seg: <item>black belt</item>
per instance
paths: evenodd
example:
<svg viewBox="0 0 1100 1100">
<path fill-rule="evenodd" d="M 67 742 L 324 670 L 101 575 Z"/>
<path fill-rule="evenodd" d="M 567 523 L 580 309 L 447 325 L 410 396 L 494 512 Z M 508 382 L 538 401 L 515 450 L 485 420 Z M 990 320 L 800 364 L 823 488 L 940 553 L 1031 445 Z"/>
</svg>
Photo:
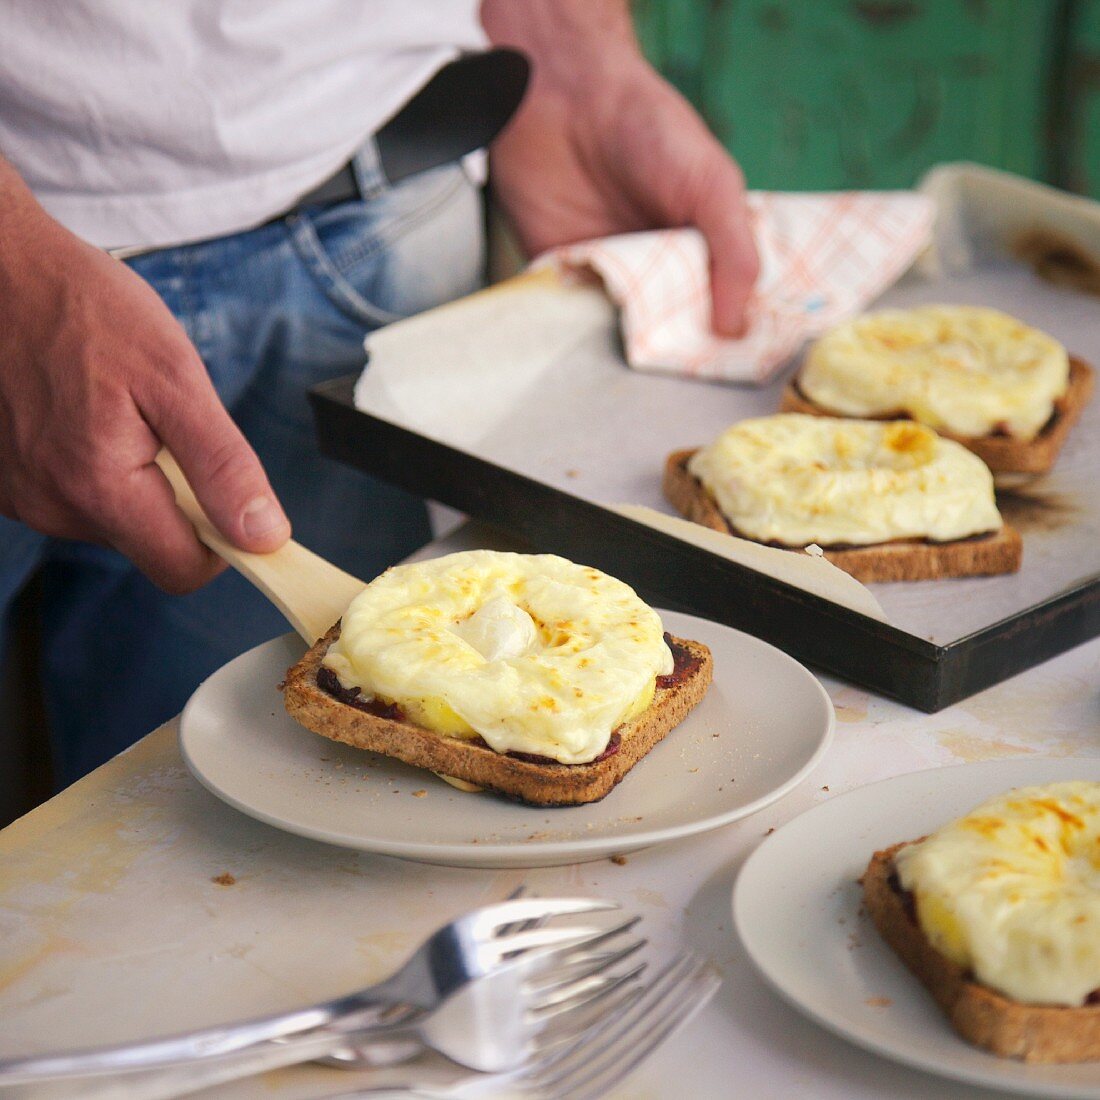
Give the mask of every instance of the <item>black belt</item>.
<svg viewBox="0 0 1100 1100">
<path fill-rule="evenodd" d="M 374 135 L 382 172 L 390 184 L 420 172 L 459 160 L 465 155 L 488 145 L 514 114 L 524 95 L 531 67 L 523 54 L 511 49 L 499 48 L 479 53 L 464 54 L 439 70 L 429 82 Z M 300 198 L 283 216 L 309 205 L 347 201 L 362 197 L 351 162 Z"/>
</svg>

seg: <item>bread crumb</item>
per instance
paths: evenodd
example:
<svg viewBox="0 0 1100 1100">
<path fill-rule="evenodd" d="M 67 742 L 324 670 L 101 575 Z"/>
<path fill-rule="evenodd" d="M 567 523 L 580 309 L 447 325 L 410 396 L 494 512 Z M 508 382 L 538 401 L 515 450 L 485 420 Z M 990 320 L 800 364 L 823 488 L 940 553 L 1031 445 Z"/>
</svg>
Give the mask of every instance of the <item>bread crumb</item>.
<svg viewBox="0 0 1100 1100">
<path fill-rule="evenodd" d="M 868 1006 L 877 1007 L 888 1007 L 892 1006 L 893 1002 L 891 998 L 884 996 L 875 996 L 866 999 L 865 1002 Z"/>
<path fill-rule="evenodd" d="M 426 789 L 421 789 L 411 792 L 414 797 L 421 798 L 426 797 L 427 792 Z"/>
<path fill-rule="evenodd" d="M 231 886 L 236 884 L 237 880 L 235 876 L 228 872 L 225 872 L 217 876 L 212 877 L 211 881 L 216 884 L 223 886 Z"/>
<path fill-rule="evenodd" d="M 828 785 L 821 786 L 821 790 L 825 792 L 829 792 L 830 789 Z"/>
<path fill-rule="evenodd" d="M 566 470 L 566 476 L 570 478 L 576 478 L 580 476 L 580 471 L 575 468 L 571 468 Z"/>
<path fill-rule="evenodd" d="M 624 866 L 627 862 L 627 858 L 623 855 L 617 854 L 609 857 L 610 862 L 619 866 Z"/>
<path fill-rule="evenodd" d="M 768 828 L 764 834 L 764 836 L 769 836 L 775 832 L 775 826 Z"/>
<path fill-rule="evenodd" d="M 692 774 L 698 773 L 700 769 L 697 767 L 689 769 L 689 772 Z"/>
</svg>

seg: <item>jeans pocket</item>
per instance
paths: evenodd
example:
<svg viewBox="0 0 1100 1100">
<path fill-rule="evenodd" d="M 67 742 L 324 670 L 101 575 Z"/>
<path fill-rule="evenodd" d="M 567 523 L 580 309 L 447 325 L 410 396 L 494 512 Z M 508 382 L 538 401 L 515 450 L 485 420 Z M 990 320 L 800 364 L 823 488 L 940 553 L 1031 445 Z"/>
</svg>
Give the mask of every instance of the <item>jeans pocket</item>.
<svg viewBox="0 0 1100 1100">
<path fill-rule="evenodd" d="M 298 255 L 329 300 L 344 313 L 370 330 L 475 291 L 483 282 L 484 246 L 480 192 L 460 165 L 450 165 L 413 176 L 365 201 L 353 201 L 293 214 L 287 220 Z"/>
</svg>

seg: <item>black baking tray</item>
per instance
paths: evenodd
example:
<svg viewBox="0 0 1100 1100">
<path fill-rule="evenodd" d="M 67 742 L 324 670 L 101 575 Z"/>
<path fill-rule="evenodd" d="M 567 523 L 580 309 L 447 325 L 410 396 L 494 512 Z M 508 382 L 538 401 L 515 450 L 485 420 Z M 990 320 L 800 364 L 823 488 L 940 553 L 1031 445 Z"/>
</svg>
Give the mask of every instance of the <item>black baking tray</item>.
<svg viewBox="0 0 1100 1100">
<path fill-rule="evenodd" d="M 321 449 L 326 455 L 520 536 L 540 549 L 594 565 L 630 583 L 651 603 L 713 619 L 762 638 L 807 664 L 927 712 L 937 711 L 1100 634 L 1100 577 L 1094 577 L 1038 605 L 947 644 L 938 644 L 848 609 L 669 536 L 570 493 L 354 408 L 354 375 L 320 385 L 310 393 Z"/>
</svg>

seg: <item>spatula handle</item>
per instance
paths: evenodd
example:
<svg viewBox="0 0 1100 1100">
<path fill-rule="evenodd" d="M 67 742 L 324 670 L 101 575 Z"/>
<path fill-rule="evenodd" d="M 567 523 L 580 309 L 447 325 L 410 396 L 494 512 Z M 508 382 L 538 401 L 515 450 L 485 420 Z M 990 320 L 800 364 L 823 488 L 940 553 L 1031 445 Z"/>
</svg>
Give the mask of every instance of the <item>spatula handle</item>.
<svg viewBox="0 0 1100 1100">
<path fill-rule="evenodd" d="M 362 590 L 365 584 L 292 540 L 272 553 L 256 554 L 241 550 L 223 537 L 206 516 L 174 458 L 163 449 L 156 459 L 172 486 L 178 505 L 193 525 L 200 540 L 252 583 L 277 607 L 296 631 L 311 644 L 328 631 L 343 614 L 352 598 Z"/>
</svg>

